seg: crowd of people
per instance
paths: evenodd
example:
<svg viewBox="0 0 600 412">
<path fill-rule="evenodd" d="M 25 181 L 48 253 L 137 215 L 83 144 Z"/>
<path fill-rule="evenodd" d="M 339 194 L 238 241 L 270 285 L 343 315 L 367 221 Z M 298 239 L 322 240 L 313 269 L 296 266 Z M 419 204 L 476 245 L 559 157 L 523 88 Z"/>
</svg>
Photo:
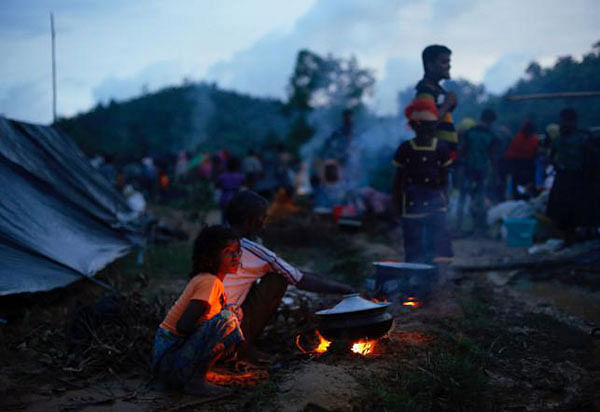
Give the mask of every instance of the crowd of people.
<svg viewBox="0 0 600 412">
<path fill-rule="evenodd" d="M 147 156 L 138 160 L 127 158 L 117 163 L 110 154 L 96 155 L 91 162 L 109 182 L 122 192 L 133 210 L 143 212 L 147 202 L 164 203 L 174 199 L 189 196 L 189 190 L 193 190 L 194 182 L 204 182 L 209 185 L 214 195 L 214 203 L 224 212 L 227 205 L 233 196 L 242 189 L 252 189 L 271 201 L 281 189 L 287 193 L 294 188 L 296 172 L 299 166 L 297 161 L 282 143 L 258 152 L 251 147 L 243 157 L 237 156 L 226 150 L 221 150 L 211 153 L 201 151 L 191 152 L 181 151 L 177 153 L 153 157 Z"/>
<path fill-rule="evenodd" d="M 342 112 L 342 125 L 333 131 L 311 161 L 301 159 L 290 151 L 284 142 L 267 145 L 258 150 L 251 148 L 241 157 L 225 149 L 211 153 L 199 150 L 192 152 L 183 151 L 157 156 L 146 156 L 140 159 L 125 158 L 116 162 L 110 154 L 97 155 L 91 161 L 104 177 L 123 193 L 131 208 L 137 213 L 143 213 L 147 203 L 167 203 L 174 199 L 190 197 L 198 182 L 205 182 L 213 194 L 213 199 L 207 203 L 214 203 L 221 211 L 224 216 L 227 205 L 236 193 L 244 189 L 253 190 L 273 203 L 273 213 L 297 211 L 294 198 L 298 195 L 307 197 L 307 203 L 317 208 L 329 210 L 342 206 L 355 217 L 366 211 L 382 214 L 389 208 L 390 196 L 366 186 L 361 187 L 356 171 L 361 168 L 359 161 L 360 154 L 354 138 L 354 113 L 348 109 Z"/>
</svg>

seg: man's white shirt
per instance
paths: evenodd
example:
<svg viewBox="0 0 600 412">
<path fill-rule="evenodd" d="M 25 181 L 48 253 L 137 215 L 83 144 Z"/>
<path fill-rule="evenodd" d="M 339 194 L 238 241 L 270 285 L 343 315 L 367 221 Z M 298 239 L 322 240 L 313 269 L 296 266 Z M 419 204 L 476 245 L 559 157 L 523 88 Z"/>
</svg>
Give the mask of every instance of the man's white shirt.
<svg viewBox="0 0 600 412">
<path fill-rule="evenodd" d="M 289 284 L 295 285 L 303 278 L 303 273 L 293 266 L 262 245 L 242 237 L 240 244 L 242 251 L 241 262 L 237 273 L 226 275 L 223 282 L 228 303 L 240 306 L 246 298 L 254 282 L 266 274 L 274 272 L 283 275 Z"/>
</svg>

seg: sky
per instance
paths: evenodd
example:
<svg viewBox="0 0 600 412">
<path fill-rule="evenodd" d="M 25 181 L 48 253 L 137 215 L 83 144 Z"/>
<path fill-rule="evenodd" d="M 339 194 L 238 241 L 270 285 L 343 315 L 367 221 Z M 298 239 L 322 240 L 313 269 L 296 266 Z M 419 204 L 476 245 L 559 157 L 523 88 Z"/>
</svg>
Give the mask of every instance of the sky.
<svg viewBox="0 0 600 412">
<path fill-rule="evenodd" d="M 49 12 L 54 12 L 56 34 L 58 116 L 71 116 L 90 109 L 100 102 L 128 99 L 163 87 L 181 84 L 183 80 L 216 82 L 220 87 L 258 96 L 285 98 L 287 84 L 298 50 L 307 48 L 321 54 L 331 53 L 340 57 L 356 56 L 360 65 L 373 70 L 378 84 L 368 103 L 379 114 L 396 113 L 396 92 L 416 83 L 422 75 L 420 52 L 431 43 L 444 44 L 453 49 L 451 76 L 483 83 L 490 92 L 501 93 L 522 76 L 529 62 L 535 60 L 544 65 L 551 65 L 557 57 L 567 55 L 578 57 L 591 50 L 592 45 L 600 39 L 600 0 L 416 0 L 194 0 L 143 0 L 2 0 L 0 8 L 0 54 L 3 59 L 0 69 L 0 114 L 15 119 L 46 124 L 52 121 L 52 80 Z"/>
</svg>

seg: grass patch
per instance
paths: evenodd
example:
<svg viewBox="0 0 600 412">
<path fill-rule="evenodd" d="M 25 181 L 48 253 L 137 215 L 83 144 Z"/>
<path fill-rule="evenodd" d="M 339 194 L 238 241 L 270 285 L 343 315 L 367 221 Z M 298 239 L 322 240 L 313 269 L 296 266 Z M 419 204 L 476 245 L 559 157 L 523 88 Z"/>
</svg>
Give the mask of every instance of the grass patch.
<svg viewBox="0 0 600 412">
<path fill-rule="evenodd" d="M 368 388 L 369 395 L 363 403 L 363 409 L 398 411 L 424 411 L 455 410 L 459 411 L 472 410 L 488 410 L 490 405 L 486 405 L 485 394 L 487 386 L 487 379 L 477 361 L 469 354 L 465 354 L 451 348 L 436 348 L 431 351 L 427 351 L 422 357 L 415 361 L 398 363 L 384 378 L 372 380 Z"/>
<path fill-rule="evenodd" d="M 473 328 L 476 323 L 485 325 L 486 330 L 491 330 L 494 325 L 487 305 L 480 300 L 470 297 L 461 301 L 465 315 L 463 320 L 440 319 L 441 332 L 424 347 L 414 348 L 392 364 L 388 372 L 384 375 L 372 380 L 367 387 L 368 395 L 362 403 L 363 409 L 394 411 L 485 411 L 499 409 L 488 399 L 489 387 L 488 377 L 482 372 L 493 361 L 490 351 L 480 338 L 479 331 Z"/>
<path fill-rule="evenodd" d="M 117 287 L 120 290 L 128 290 L 133 281 L 147 282 L 148 280 L 165 279 L 174 277 L 185 278 L 190 270 L 191 266 L 191 246 L 186 242 L 177 242 L 165 245 L 158 245 L 152 244 L 148 245 L 144 253 L 143 263 L 139 266 L 138 261 L 138 251 L 134 250 L 127 255 L 112 263 L 99 273 L 98 277 L 106 280 Z"/>
<path fill-rule="evenodd" d="M 477 358 L 479 362 L 486 363 L 492 361 L 492 354 L 489 348 L 489 340 L 498 335 L 497 326 L 497 320 L 495 320 L 489 309 L 489 305 L 482 301 L 471 296 L 464 296 L 457 300 L 462 308 L 465 317 L 459 320 L 443 318 L 439 322 L 442 327 L 442 336 L 452 342 L 456 349 L 460 352 Z"/>
<path fill-rule="evenodd" d="M 145 261 L 144 265 L 148 274 L 151 278 L 160 277 L 165 277 L 170 274 L 187 274 L 191 268 L 191 260 L 192 246 L 187 242 L 178 242 L 165 245 L 150 245 L 146 252 Z"/>
<path fill-rule="evenodd" d="M 248 411 L 262 411 L 273 407 L 273 403 L 278 392 L 278 386 L 271 378 L 268 381 L 257 386 L 253 391 L 249 398 L 245 401 L 243 410 Z"/>
<path fill-rule="evenodd" d="M 166 202 L 167 206 L 187 212 L 206 212 L 217 207 L 214 201 L 213 189 L 210 183 L 205 181 L 197 181 L 193 183 L 185 185 L 176 185 L 175 190 L 181 193 L 180 195 L 171 199 Z"/>
</svg>

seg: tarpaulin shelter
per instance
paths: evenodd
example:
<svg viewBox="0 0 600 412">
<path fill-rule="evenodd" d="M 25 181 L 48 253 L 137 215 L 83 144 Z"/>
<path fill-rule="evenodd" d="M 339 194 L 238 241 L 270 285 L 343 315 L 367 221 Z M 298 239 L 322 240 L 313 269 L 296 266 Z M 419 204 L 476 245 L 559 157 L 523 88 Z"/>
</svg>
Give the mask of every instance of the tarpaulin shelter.
<svg viewBox="0 0 600 412">
<path fill-rule="evenodd" d="M 133 219 L 133 214 L 122 195 L 91 165 L 86 157 L 69 137 L 52 127 L 29 124 L 0 117 L 0 296 L 29 292 L 46 291 L 67 285 L 83 277 L 92 278 L 95 273 L 117 258 L 124 255 L 140 240 L 140 227 Z"/>
</svg>

